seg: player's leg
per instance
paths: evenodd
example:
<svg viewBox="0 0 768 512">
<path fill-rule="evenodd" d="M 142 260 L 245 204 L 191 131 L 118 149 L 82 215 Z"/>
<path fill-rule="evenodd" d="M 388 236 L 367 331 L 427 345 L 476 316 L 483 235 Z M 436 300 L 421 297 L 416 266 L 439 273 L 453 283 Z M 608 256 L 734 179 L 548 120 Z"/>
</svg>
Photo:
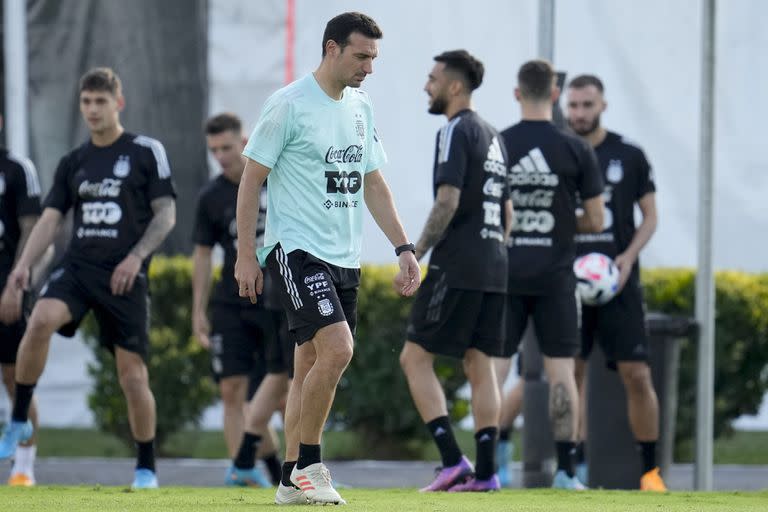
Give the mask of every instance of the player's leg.
<svg viewBox="0 0 768 512">
<path fill-rule="evenodd" d="M 304 382 L 316 359 L 314 345 L 309 342 L 295 347 L 294 360 L 294 377 L 291 382 L 287 396 L 284 420 L 285 450 L 285 460 L 283 464 L 283 469 L 280 488 L 278 490 L 278 499 L 281 491 L 293 488 L 299 488 L 291 481 L 291 475 L 298 461 L 300 440 L 301 404 L 301 398 Z"/>
<path fill-rule="evenodd" d="M 575 359 L 580 347 L 575 290 L 568 286 L 565 290 L 538 297 L 535 302 L 534 321 L 536 332 L 543 358 L 543 365 L 549 382 L 549 414 L 557 455 L 557 470 L 553 483 L 554 487 L 580 490 L 585 488 L 575 475 L 573 459 L 578 433 L 579 401 L 575 375 Z"/>
<path fill-rule="evenodd" d="M 471 388 L 471 403 L 475 426 L 476 458 L 475 475 L 465 482 L 457 484 L 448 490 L 455 492 L 472 491 L 494 491 L 500 488 L 495 466 L 495 454 L 500 406 L 500 400 L 497 381 L 492 357 L 475 348 L 470 348 L 465 353 L 463 366 Z"/>
<path fill-rule="evenodd" d="M 281 479 L 281 463 L 277 452 L 280 445 L 276 432 L 269 424 L 275 411 L 284 412 L 289 383 L 288 361 L 293 359 L 287 353 L 287 329 L 283 329 L 284 315 L 280 312 L 267 310 L 249 316 L 252 324 L 258 331 L 258 336 L 262 341 L 258 366 L 259 378 L 252 376 L 251 387 L 254 391 L 246 408 L 245 434 L 243 440 L 254 444 L 257 448 L 255 455 L 247 454 L 249 467 L 254 467 L 256 455 L 263 460 L 273 485 L 278 485 Z"/>
<path fill-rule="evenodd" d="M 406 377 L 411 395 L 417 409 L 440 453 L 441 467 L 430 484 L 422 488 L 421 492 L 444 491 L 464 480 L 474 472 L 474 467 L 458 446 L 448 414 L 445 394 L 434 370 L 434 360 L 436 353 L 462 359 L 471 342 L 476 312 L 472 313 L 472 318 L 467 318 L 460 306 L 462 291 L 448 288 L 445 274 L 439 270 L 431 269 L 418 291 L 412 307 L 406 335 L 407 339 L 400 354 L 400 365 Z"/>
<path fill-rule="evenodd" d="M 576 476 L 582 484 L 589 485 L 589 472 L 586 451 L 588 427 L 587 391 L 587 375 L 588 361 L 594 345 L 596 331 L 598 327 L 598 321 L 599 309 L 596 307 L 583 305 L 579 309 L 580 321 L 581 350 L 575 361 L 575 376 L 579 397 L 579 420 L 577 442 L 574 459 Z"/>
<path fill-rule="evenodd" d="M 648 343 L 645 327 L 642 291 L 638 282 L 631 278 L 619 295 L 603 307 L 601 314 L 601 339 L 605 338 L 604 348 L 616 364 L 626 392 L 629 423 L 641 455 L 642 467 L 641 490 L 666 491 L 666 486 L 660 474 L 656 461 L 656 449 L 659 433 L 659 412 L 658 401 L 648 364 Z"/>
<path fill-rule="evenodd" d="M 15 452 L 17 445 L 31 439 L 33 432 L 32 424 L 29 420 L 34 388 L 42 373 L 46 363 L 51 335 L 74 320 L 69 307 L 63 300 L 52 298 L 43 298 L 38 301 L 33 310 L 19 348 L 16 360 L 13 406 L 11 420 L 6 426 L 0 441 L 0 459 L 11 457 Z M 82 315 L 77 318 L 78 323 Z"/>
<path fill-rule="evenodd" d="M 460 308 L 468 318 L 474 315 L 470 346 L 464 353 L 463 366 L 471 388 L 471 401 L 475 427 L 476 460 L 475 475 L 463 483 L 458 484 L 448 490 L 454 492 L 478 492 L 497 491 L 501 487 L 496 471 L 495 453 L 499 427 L 500 402 L 499 385 L 495 372 L 494 358 L 508 355 L 507 348 L 506 325 L 507 303 L 506 294 L 467 291 L 462 294 L 465 298 Z"/>
<path fill-rule="evenodd" d="M 229 456 L 235 457 L 243 437 L 245 416 L 244 411 L 244 405 L 246 401 L 248 386 L 248 375 L 232 375 L 220 378 L 219 387 L 223 411 L 223 425 L 225 442 Z"/>
<path fill-rule="evenodd" d="M 301 409 L 300 450 L 297 468 L 302 469 L 312 464 L 320 462 L 319 454 L 315 455 L 314 450 L 308 449 L 306 454 L 302 452 L 305 447 L 319 447 L 323 429 L 335 395 L 335 391 L 342 374 L 351 360 L 353 352 L 353 339 L 347 322 L 343 321 L 319 329 L 311 342 L 315 349 L 316 357 L 315 362 L 305 378 L 301 389 Z"/>
<path fill-rule="evenodd" d="M 119 382 L 127 403 L 128 415 L 131 430 L 137 449 L 136 477 L 133 484 L 133 488 L 153 488 L 158 486 L 156 475 L 154 444 L 156 429 L 156 406 L 154 396 L 149 385 L 148 370 L 142 356 L 138 353 L 115 346 L 115 357 Z"/>
<path fill-rule="evenodd" d="M 274 431 L 268 426 L 273 414 L 282 407 L 289 388 L 288 372 L 280 373 L 267 373 L 250 402 L 246 406 L 245 436 L 250 434 L 250 441 L 257 443 L 257 451 L 253 456 L 253 460 L 245 460 L 252 468 L 255 463 L 256 454 L 261 456 L 267 466 L 274 485 L 277 485 L 280 480 L 280 464 L 276 454 L 278 446 L 274 438 Z M 237 461 L 234 466 L 239 467 Z"/>
<path fill-rule="evenodd" d="M 33 427 L 33 435 L 26 441 L 21 443 L 17 446 L 9 479 L 8 484 L 12 486 L 33 486 L 35 483 L 34 468 L 34 464 L 36 456 L 36 432 L 38 428 L 38 419 L 36 402 L 33 396 L 29 411 L 29 418 Z M 0 363 L 0 370 L 2 373 L 2 380 L 9 398 L 13 403 L 15 392 L 15 364 Z M 16 349 L 14 346 L 14 353 Z"/>
<path fill-rule="evenodd" d="M 511 475 L 509 471 L 509 461 L 512 459 L 514 446 L 511 439 L 515 421 L 522 411 L 524 387 L 524 379 L 520 376 L 509 391 L 502 395 L 499 424 L 499 438 L 497 447 L 496 458 L 500 483 L 502 487 L 507 487 L 511 485 Z"/>
</svg>

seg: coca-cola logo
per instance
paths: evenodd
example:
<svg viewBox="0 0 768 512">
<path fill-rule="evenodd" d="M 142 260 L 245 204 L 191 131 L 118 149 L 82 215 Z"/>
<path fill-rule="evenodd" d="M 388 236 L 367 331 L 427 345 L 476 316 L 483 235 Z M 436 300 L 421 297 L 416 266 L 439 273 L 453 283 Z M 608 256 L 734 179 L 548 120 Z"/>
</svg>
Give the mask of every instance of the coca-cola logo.
<svg viewBox="0 0 768 512">
<path fill-rule="evenodd" d="M 547 190 L 537 189 L 530 192 L 521 192 L 517 189 L 514 189 L 511 194 L 511 198 L 515 207 L 528 207 L 549 208 L 553 205 L 554 194 L 554 190 Z"/>
<path fill-rule="evenodd" d="M 346 149 L 338 148 L 331 146 L 329 147 L 325 157 L 325 161 L 330 164 L 337 163 L 358 163 L 362 161 L 363 153 L 363 145 L 349 145 Z"/>
<path fill-rule="evenodd" d="M 78 193 L 81 198 L 91 198 L 114 197 L 118 197 L 120 194 L 122 180 L 106 178 L 100 182 L 95 182 L 83 181 L 78 188 Z"/>
</svg>

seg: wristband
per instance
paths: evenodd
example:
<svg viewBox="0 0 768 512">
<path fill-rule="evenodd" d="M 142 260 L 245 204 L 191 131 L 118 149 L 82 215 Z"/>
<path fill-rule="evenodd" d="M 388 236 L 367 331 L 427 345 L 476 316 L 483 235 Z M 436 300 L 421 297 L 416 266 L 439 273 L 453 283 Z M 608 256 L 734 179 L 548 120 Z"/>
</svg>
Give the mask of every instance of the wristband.
<svg viewBox="0 0 768 512">
<path fill-rule="evenodd" d="M 400 257 L 400 254 L 406 251 L 410 251 L 415 254 L 415 247 L 413 243 L 407 243 L 396 248 L 395 251 L 396 256 Z"/>
</svg>

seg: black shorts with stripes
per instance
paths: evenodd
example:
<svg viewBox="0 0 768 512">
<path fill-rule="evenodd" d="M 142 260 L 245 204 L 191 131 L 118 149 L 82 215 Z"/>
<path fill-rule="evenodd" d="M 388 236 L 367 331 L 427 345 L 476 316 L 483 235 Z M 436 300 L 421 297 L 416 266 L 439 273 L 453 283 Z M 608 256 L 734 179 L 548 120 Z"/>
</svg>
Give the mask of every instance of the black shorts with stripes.
<svg viewBox="0 0 768 512">
<path fill-rule="evenodd" d="M 287 317 L 289 330 L 296 343 L 300 345 L 313 338 L 319 329 L 345 320 L 354 336 L 357 317 L 357 297 L 360 280 L 360 269 L 339 267 L 326 262 L 302 250 L 294 250 L 286 255 L 279 243 L 266 259 L 267 267 L 277 289 L 280 300 Z"/>
<path fill-rule="evenodd" d="M 407 333 L 407 340 L 416 343 L 430 353 L 459 358 L 463 358 L 467 349 L 474 348 L 490 356 L 501 356 L 505 337 L 506 294 L 452 288 L 448 287 L 445 272 L 431 267 L 419 289 L 412 308 Z"/>
</svg>

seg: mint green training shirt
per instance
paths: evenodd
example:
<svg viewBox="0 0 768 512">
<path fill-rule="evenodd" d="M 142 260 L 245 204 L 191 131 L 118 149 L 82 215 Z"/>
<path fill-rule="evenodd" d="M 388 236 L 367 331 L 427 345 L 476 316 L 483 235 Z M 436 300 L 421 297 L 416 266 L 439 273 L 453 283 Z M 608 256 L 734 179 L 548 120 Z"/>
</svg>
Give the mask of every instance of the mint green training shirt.
<svg viewBox="0 0 768 512">
<path fill-rule="evenodd" d="M 266 221 L 264 247 L 257 251 L 260 262 L 264 265 L 267 256 L 279 242 L 286 253 L 301 249 L 331 264 L 348 268 L 358 268 L 360 264 L 364 199 L 364 175 L 381 167 L 386 161 L 386 156 L 374 126 L 373 112 L 368 94 L 358 89 L 345 87 L 341 100 L 335 101 L 322 90 L 313 75 L 309 74 L 274 93 L 266 102 L 258 122 L 242 154 L 271 170 L 268 176 Z"/>
</svg>

